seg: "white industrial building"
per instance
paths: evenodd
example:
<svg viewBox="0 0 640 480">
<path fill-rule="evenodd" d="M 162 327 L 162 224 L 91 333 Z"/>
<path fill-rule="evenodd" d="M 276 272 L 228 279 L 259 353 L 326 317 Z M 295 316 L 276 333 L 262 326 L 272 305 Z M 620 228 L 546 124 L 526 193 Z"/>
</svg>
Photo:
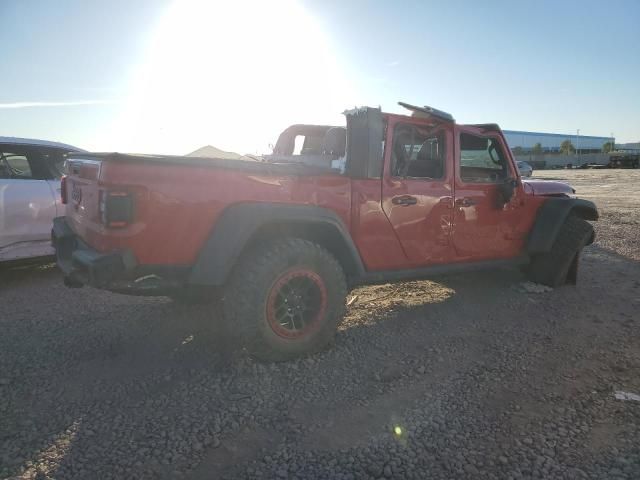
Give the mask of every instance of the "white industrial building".
<svg viewBox="0 0 640 480">
<path fill-rule="evenodd" d="M 579 153 L 593 153 L 600 152 L 604 144 L 608 142 L 615 142 L 615 138 L 609 137 L 587 136 L 583 135 L 569 134 L 546 133 L 508 130 L 502 130 L 511 149 L 519 147 L 526 152 L 529 151 L 539 142 L 544 152 L 558 152 L 562 143 L 568 139 Z"/>
<path fill-rule="evenodd" d="M 636 154 L 640 153 L 640 142 L 634 142 L 636 143 L 632 143 L 616 144 L 615 146 L 617 151 L 619 151 L 627 153 L 636 153 Z"/>
</svg>

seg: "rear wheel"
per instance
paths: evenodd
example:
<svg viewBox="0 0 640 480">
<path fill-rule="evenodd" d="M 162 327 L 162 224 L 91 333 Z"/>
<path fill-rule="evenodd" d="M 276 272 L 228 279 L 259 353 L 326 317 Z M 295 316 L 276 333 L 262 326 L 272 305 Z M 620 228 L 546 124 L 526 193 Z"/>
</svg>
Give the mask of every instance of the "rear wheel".
<svg viewBox="0 0 640 480">
<path fill-rule="evenodd" d="M 281 361 L 316 352 L 324 348 L 333 340 L 337 326 L 342 319 L 347 291 L 345 276 L 339 263 L 329 252 L 317 244 L 301 239 L 290 238 L 272 242 L 252 250 L 242 258 L 232 274 L 225 291 L 223 302 L 225 316 L 231 328 L 235 328 L 240 332 L 244 345 L 251 354 L 260 359 L 270 361 Z"/>
<path fill-rule="evenodd" d="M 542 254 L 536 255 L 532 260 L 529 270 L 529 275 L 532 281 L 554 287 L 570 282 L 575 284 L 577 279 L 578 265 L 582 249 L 589 243 L 593 236 L 593 228 L 591 224 L 571 213 L 566 219 L 550 251 Z"/>
</svg>

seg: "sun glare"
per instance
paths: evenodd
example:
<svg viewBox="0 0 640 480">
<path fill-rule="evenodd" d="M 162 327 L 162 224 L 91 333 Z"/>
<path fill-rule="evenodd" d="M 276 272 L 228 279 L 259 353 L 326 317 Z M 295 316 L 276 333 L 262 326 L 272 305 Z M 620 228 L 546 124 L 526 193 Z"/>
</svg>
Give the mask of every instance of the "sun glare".
<svg viewBox="0 0 640 480">
<path fill-rule="evenodd" d="M 190 0 L 180 0 L 170 5 L 150 39 L 147 57 L 134 76 L 129 97 L 114 130 L 121 138 L 114 138 L 124 151 L 186 153 L 205 144 L 211 144 L 223 149 L 249 153 L 264 152 L 283 127 L 296 122 L 345 122 L 340 113 L 348 104 L 348 89 L 327 40 L 315 20 L 295 1 L 266 2 L 258 1 L 217 2 Z"/>
</svg>

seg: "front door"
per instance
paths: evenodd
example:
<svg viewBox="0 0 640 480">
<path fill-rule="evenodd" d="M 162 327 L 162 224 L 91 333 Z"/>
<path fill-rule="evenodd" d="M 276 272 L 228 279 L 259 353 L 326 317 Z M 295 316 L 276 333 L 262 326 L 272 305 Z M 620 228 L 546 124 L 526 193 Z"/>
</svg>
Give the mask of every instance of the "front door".
<svg viewBox="0 0 640 480">
<path fill-rule="evenodd" d="M 521 189 L 517 189 L 511 200 L 505 204 L 501 201 L 500 186 L 506 182 L 517 178 L 505 144 L 501 136 L 496 132 L 483 133 L 479 128 L 459 128 L 456 137 L 456 160 L 454 222 L 452 238 L 457 260 L 470 261 L 516 257 L 521 252 L 525 239 L 522 232 L 518 233 L 518 217 L 522 214 Z"/>
<path fill-rule="evenodd" d="M 402 121 L 389 121 L 387 132 L 385 154 L 385 171 L 382 196 L 383 208 L 395 232 L 407 258 L 407 264 L 403 268 L 416 268 L 449 261 L 452 253 L 450 242 L 453 189 L 453 146 L 451 126 L 434 126 L 424 122 L 409 123 Z"/>
</svg>

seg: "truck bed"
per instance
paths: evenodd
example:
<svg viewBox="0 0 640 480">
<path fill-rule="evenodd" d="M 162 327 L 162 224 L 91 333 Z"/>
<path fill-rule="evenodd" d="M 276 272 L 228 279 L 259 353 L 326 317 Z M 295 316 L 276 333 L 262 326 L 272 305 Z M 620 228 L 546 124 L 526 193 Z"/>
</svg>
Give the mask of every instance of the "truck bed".
<svg viewBox="0 0 640 480">
<path fill-rule="evenodd" d="M 346 224 L 350 225 L 350 179 L 332 170 L 295 163 L 275 163 L 255 161 L 161 155 L 132 155 L 116 153 L 85 153 L 69 155 L 67 165 L 66 205 L 65 214 L 68 225 L 87 245 L 99 252 L 106 253 L 129 249 L 139 264 L 174 265 L 192 265 L 222 210 L 233 204 L 258 202 L 295 203 L 310 205 L 332 205 Z M 131 221 L 119 228 L 109 228 L 101 217 L 100 202 L 108 192 L 121 192 L 131 199 L 133 213 Z"/>
</svg>

